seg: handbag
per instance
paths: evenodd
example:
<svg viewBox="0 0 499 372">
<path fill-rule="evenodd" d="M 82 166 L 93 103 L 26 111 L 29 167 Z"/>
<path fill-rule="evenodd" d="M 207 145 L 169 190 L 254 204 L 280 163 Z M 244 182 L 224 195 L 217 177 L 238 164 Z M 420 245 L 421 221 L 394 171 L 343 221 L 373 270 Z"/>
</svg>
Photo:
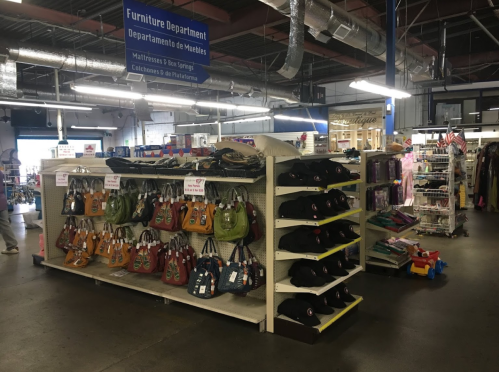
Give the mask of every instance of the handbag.
<svg viewBox="0 0 499 372">
<path fill-rule="evenodd" d="M 73 178 L 70 183 L 68 190 L 64 195 L 63 206 L 61 213 L 63 215 L 84 215 L 85 211 L 85 206 L 82 191 L 84 191 L 83 181 Z"/>
<path fill-rule="evenodd" d="M 158 189 L 155 180 L 145 180 L 142 185 L 141 194 L 138 195 L 137 201 L 135 209 L 132 214 L 131 221 L 134 222 L 141 222 L 145 228 L 153 217 L 154 209 L 154 204 L 158 198 L 156 193 Z"/>
<path fill-rule="evenodd" d="M 84 194 L 85 212 L 85 216 L 104 216 L 106 207 L 106 203 L 109 196 L 109 191 L 104 190 L 104 184 L 102 180 L 103 179 L 95 178 L 91 181 L 89 192 Z M 101 191 L 96 191 L 96 183 L 101 183 Z"/>
<path fill-rule="evenodd" d="M 186 202 L 187 211 L 182 223 L 182 228 L 184 231 L 195 232 L 202 234 L 212 234 L 214 230 L 213 229 L 215 206 L 214 204 L 210 203 L 206 200 L 202 202 L 196 200 L 195 196 L 193 199 L 195 201 L 190 201 Z"/>
<path fill-rule="evenodd" d="M 100 234 L 98 243 L 97 247 L 94 252 L 95 255 L 99 255 L 104 257 L 109 258 L 110 254 L 110 246 L 113 238 L 114 232 L 111 224 L 107 222 L 104 222 L 103 229 Z"/>
<path fill-rule="evenodd" d="M 266 283 L 265 269 L 262 264 L 258 262 L 258 261 L 250 249 L 246 244 L 242 249 L 246 248 L 248 255 L 248 264 L 251 268 L 251 273 L 250 273 L 252 281 L 251 290 L 255 290 L 260 287 Z"/>
<path fill-rule="evenodd" d="M 125 199 L 121 190 L 112 190 L 109 195 L 106 203 L 105 214 L 105 219 L 108 223 L 115 224 L 120 224 L 124 223 L 128 221 L 127 211 L 126 210 Z"/>
<path fill-rule="evenodd" d="M 172 232 L 181 230 L 182 226 L 182 210 L 184 209 L 185 203 L 180 201 L 176 189 L 177 189 L 176 184 L 165 184 L 163 188 L 161 196 L 157 202 L 156 200 L 153 216 L 150 222 L 150 226 L 157 229 L 168 231 L 172 231 Z"/>
<path fill-rule="evenodd" d="M 96 247 L 97 243 L 97 238 L 95 234 L 93 224 L 91 220 L 83 218 L 80 222 L 76 231 L 75 236 L 73 240 L 72 247 L 74 249 L 81 250 L 89 254 L 87 256 L 92 256 Z"/>
<path fill-rule="evenodd" d="M 67 254 L 63 263 L 63 266 L 73 268 L 83 268 L 87 266 L 89 261 L 89 253 L 82 250 L 76 249 L 70 249 Z"/>
<path fill-rule="evenodd" d="M 252 286 L 251 272 L 252 268 L 248 264 L 245 258 L 243 246 L 237 244 L 234 249 L 229 259 L 223 268 L 218 285 L 218 290 L 221 292 L 242 293 L 246 293 L 250 291 Z M 239 260 L 235 261 L 236 253 L 239 254 Z"/>
<path fill-rule="evenodd" d="M 57 239 L 56 243 L 56 247 L 63 249 L 63 251 L 67 253 L 69 248 L 69 245 L 73 243 L 76 230 L 76 220 L 74 216 L 67 216 L 63 228 Z"/>
<path fill-rule="evenodd" d="M 131 247 L 130 255 L 130 259 L 127 270 L 131 272 L 150 274 L 153 273 L 158 272 L 160 268 L 160 256 L 163 255 L 163 246 L 151 230 L 144 230 L 139 237 L 139 241 L 136 245 Z"/>
<path fill-rule="evenodd" d="M 242 185 L 238 187 L 241 191 L 245 205 L 248 218 L 249 230 L 248 234 L 244 237 L 243 244 L 247 245 L 255 241 L 258 241 L 263 235 L 257 219 L 257 212 L 253 204 L 249 200 L 249 193 L 246 187 Z"/>
<path fill-rule="evenodd" d="M 238 203 L 233 209 L 232 206 L 228 201 L 228 196 L 223 199 L 215 214 L 214 229 L 216 239 L 220 241 L 236 241 L 245 237 L 249 231 L 249 223 L 245 204 L 241 195 L 237 188 L 232 188 L 227 194 L 227 195 L 234 190 L 237 196 Z"/>
<path fill-rule="evenodd" d="M 120 268 L 127 267 L 130 260 L 130 251 L 129 253 L 130 244 L 126 243 L 125 244 L 126 232 L 124 228 L 120 227 L 115 230 L 112 242 L 110 246 L 110 253 L 109 258 L 108 267 L 113 268 Z"/>
<path fill-rule="evenodd" d="M 217 288 L 222 264 L 222 260 L 218 257 L 214 243 L 210 236 L 205 242 L 202 252 L 202 256 L 197 261 L 197 265 L 191 272 L 189 276 L 188 293 L 196 297 L 204 299 L 209 299 L 213 297 L 217 294 Z"/>
<path fill-rule="evenodd" d="M 192 247 L 189 243 L 186 235 L 182 232 L 181 232 L 176 235 L 178 239 L 179 243 L 180 246 L 186 260 L 189 275 L 193 268 L 195 268 L 197 264 L 197 260 L 196 253 Z"/>
<path fill-rule="evenodd" d="M 139 191 L 136 185 L 135 180 L 129 178 L 125 183 L 122 192 L 124 198 L 125 204 L 125 210 L 126 220 L 123 222 L 127 222 L 131 220 L 132 214 L 135 209 L 137 200 L 138 200 Z"/>
<path fill-rule="evenodd" d="M 165 283 L 175 285 L 183 285 L 188 284 L 189 280 L 189 275 L 187 271 L 187 267 L 186 260 L 184 256 L 180 250 L 178 240 L 175 236 L 171 241 L 167 252 L 165 258 L 165 265 L 163 273 L 161 280 Z"/>
</svg>

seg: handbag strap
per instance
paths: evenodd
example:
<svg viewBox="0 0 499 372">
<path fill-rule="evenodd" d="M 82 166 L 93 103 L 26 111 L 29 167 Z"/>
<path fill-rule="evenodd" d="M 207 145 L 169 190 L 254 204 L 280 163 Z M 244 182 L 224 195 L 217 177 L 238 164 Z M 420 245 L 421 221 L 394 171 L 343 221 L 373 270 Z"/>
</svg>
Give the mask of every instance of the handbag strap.
<svg viewBox="0 0 499 372">
<path fill-rule="evenodd" d="M 75 191 L 77 179 L 76 178 L 72 178 L 69 184 L 68 191 L 68 193 L 72 191 L 73 192 Z"/>
<path fill-rule="evenodd" d="M 149 243 L 149 242 L 153 241 L 151 232 L 147 229 L 145 230 L 143 230 L 139 237 L 139 241 L 140 243 L 145 242 Z"/>
</svg>

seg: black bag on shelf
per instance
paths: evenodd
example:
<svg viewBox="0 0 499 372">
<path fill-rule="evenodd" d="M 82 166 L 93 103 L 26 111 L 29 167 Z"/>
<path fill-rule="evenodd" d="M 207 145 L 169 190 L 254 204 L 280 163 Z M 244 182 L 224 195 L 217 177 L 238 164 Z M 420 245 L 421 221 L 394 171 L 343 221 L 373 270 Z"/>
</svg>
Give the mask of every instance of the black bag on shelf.
<svg viewBox="0 0 499 372">
<path fill-rule="evenodd" d="M 69 190 L 64 194 L 63 207 L 61 213 L 63 215 L 85 215 L 85 205 L 83 195 L 84 191 L 85 192 L 83 180 L 78 180 L 75 178 L 73 178 L 69 185 Z"/>
<path fill-rule="evenodd" d="M 145 180 L 142 185 L 141 193 L 139 194 L 135 209 L 132 215 L 131 222 L 141 222 L 145 228 L 153 217 L 154 209 L 154 204 L 157 198 L 158 186 L 154 180 Z"/>
</svg>

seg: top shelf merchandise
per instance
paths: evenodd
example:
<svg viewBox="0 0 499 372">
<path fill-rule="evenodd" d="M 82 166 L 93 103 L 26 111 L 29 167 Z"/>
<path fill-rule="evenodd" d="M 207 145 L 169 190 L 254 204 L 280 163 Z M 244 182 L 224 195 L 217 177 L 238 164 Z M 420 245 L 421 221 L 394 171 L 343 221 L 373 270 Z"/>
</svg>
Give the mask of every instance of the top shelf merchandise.
<svg viewBox="0 0 499 372">
<path fill-rule="evenodd" d="M 466 216 L 462 213 L 456 215 L 456 207 L 460 208 L 458 203 L 460 193 L 465 193 L 465 187 L 461 180 L 466 180 L 466 169 L 464 156 L 455 154 L 447 148 L 441 148 L 433 146 L 414 145 L 414 170 L 413 175 L 414 187 L 413 191 L 414 201 L 413 206 L 421 221 L 417 231 L 431 233 L 442 233 L 451 237 L 455 230 L 466 222 Z M 430 161 L 438 157 L 438 162 Z"/>
</svg>

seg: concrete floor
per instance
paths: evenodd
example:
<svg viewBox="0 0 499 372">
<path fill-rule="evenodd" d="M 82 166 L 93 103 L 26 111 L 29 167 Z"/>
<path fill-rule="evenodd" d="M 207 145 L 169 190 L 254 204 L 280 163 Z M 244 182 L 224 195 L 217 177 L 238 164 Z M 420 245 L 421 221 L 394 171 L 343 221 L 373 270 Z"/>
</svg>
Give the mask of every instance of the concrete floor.
<svg viewBox="0 0 499 372">
<path fill-rule="evenodd" d="M 469 210 L 470 223 L 465 224 L 471 236 L 454 239 L 429 237 L 420 238 L 426 248 L 440 250 L 449 267 L 433 281 L 418 277 L 359 274 L 350 283 L 351 292 L 364 296 L 359 311 L 326 331 L 315 345 L 308 345 L 270 334 L 260 334 L 255 325 L 180 304 L 164 305 L 154 297 L 110 285 L 96 286 L 92 280 L 56 270 L 45 271 L 32 265 L 31 254 L 37 252 L 40 229 L 24 231 L 21 216 L 13 216 L 13 226 L 20 241 L 21 254 L 13 257 L 0 255 L 0 371 L 51 371 L 117 371 L 237 371 L 242 369 L 264 371 L 404 371 L 499 371 L 498 339 L 499 323 L 498 269 L 499 253 L 497 242 L 499 221 L 499 214 L 482 214 Z"/>
</svg>

